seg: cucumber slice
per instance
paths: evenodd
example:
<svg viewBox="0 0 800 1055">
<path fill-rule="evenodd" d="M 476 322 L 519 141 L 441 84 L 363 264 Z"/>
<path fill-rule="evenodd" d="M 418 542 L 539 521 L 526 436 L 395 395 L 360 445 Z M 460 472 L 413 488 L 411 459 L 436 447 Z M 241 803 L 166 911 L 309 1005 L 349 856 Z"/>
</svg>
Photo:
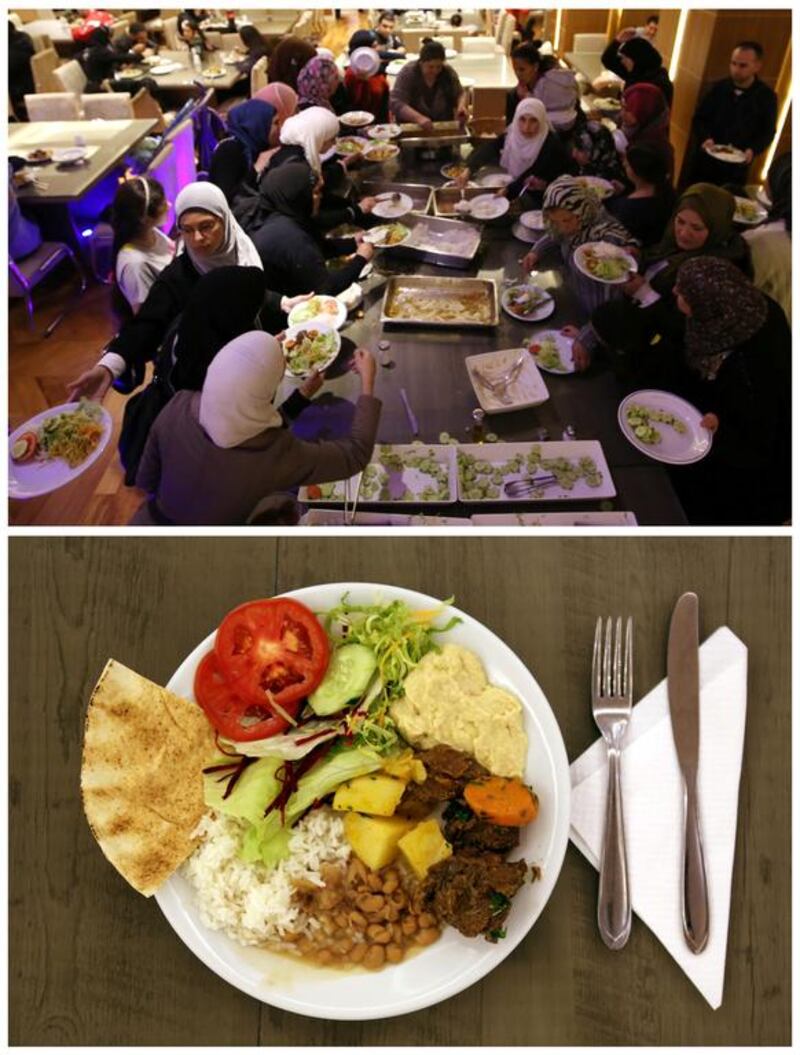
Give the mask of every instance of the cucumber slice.
<svg viewBox="0 0 800 1055">
<path fill-rule="evenodd" d="M 367 687 L 377 665 L 376 658 L 372 650 L 362 644 L 345 644 L 334 652 L 322 683 L 309 697 L 308 702 L 315 713 L 319 715 L 329 715 L 343 708 L 348 702 L 361 696 Z"/>
</svg>

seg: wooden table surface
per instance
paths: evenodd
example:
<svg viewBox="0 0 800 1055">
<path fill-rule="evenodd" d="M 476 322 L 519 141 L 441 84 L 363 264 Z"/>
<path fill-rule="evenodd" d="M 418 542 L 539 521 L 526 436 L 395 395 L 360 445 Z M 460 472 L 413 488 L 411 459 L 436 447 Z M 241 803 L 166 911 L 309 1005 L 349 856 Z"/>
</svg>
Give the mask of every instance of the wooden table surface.
<svg viewBox="0 0 800 1055">
<path fill-rule="evenodd" d="M 10 542 L 10 804 L 9 913 L 10 1043 L 17 1045 L 385 1045 L 684 1044 L 790 1044 L 790 544 L 788 539 L 392 538 L 390 563 L 385 539 L 297 537 L 220 539 L 13 538 Z M 726 624 L 749 646 L 750 684 L 723 1005 L 714 1012 L 650 931 L 636 918 L 627 949 L 613 954 L 601 943 L 595 923 L 597 875 L 571 844 L 553 896 L 526 940 L 486 979 L 435 1008 L 396 1018 L 365 1023 L 325 1022 L 277 1010 L 243 995 L 205 968 L 177 938 L 155 904 L 132 891 L 101 855 L 83 818 L 79 790 L 82 725 L 89 692 L 109 655 L 162 683 L 229 608 L 247 599 L 325 581 L 389 582 L 443 597 L 455 592 L 457 604 L 501 636 L 532 670 L 550 701 L 572 760 L 597 738 L 587 694 L 594 620 L 599 613 L 630 612 L 637 622 L 636 681 L 642 695 L 664 677 L 668 617 L 677 595 L 688 588 L 699 592 L 703 637 Z"/>
<path fill-rule="evenodd" d="M 72 121 L 45 121 L 10 124 L 8 128 L 8 152 L 22 156 L 39 147 L 54 149 L 74 147 L 76 135 L 82 137 L 89 148 L 95 148 L 85 164 L 61 169 L 53 162 L 44 165 L 30 166 L 44 185 L 19 188 L 15 191 L 21 203 L 60 204 L 77 201 L 117 164 L 158 122 L 153 118 L 124 120 Z"/>
</svg>

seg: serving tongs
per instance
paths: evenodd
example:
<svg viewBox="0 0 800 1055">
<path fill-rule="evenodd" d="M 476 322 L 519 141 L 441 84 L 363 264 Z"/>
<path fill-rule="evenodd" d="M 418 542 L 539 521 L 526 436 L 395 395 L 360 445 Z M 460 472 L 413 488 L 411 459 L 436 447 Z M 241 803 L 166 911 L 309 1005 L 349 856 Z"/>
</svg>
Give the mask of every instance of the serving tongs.
<svg viewBox="0 0 800 1055">
<path fill-rule="evenodd" d="M 356 518 L 357 510 L 364 473 L 362 472 L 358 474 L 358 479 L 354 496 L 351 503 L 351 499 L 352 477 L 343 481 L 343 491 L 344 495 L 343 502 L 343 519 L 344 525 L 349 527 L 354 525 Z"/>
<path fill-rule="evenodd" d="M 541 490 L 557 485 L 557 479 L 555 475 L 551 474 L 543 474 L 539 476 L 532 476 L 508 482 L 503 485 L 503 489 L 507 496 L 511 498 L 520 498 L 530 496 Z"/>
<path fill-rule="evenodd" d="M 388 191 L 376 195 L 376 201 L 389 202 L 393 204 L 399 204 L 402 196 L 400 191 Z"/>
</svg>

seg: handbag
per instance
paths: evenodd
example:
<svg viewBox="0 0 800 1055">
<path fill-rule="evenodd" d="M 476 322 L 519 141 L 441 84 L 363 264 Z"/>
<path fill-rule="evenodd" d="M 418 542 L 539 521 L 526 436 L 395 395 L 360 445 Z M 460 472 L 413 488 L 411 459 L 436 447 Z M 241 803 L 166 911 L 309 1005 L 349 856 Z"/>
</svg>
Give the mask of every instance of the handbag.
<svg viewBox="0 0 800 1055">
<path fill-rule="evenodd" d="M 124 409 L 118 447 L 121 462 L 125 471 L 124 482 L 126 486 L 134 487 L 138 469 L 153 422 L 175 393 L 171 380 L 174 363 L 172 350 L 179 318 L 170 330 L 168 337 L 163 343 L 156 359 L 153 377 L 148 386 L 128 399 Z"/>
</svg>

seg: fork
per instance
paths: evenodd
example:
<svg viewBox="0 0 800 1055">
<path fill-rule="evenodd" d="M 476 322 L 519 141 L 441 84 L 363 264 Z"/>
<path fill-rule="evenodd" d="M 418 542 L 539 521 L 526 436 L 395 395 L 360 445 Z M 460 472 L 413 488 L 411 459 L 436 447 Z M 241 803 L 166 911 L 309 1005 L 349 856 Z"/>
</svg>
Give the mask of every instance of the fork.
<svg viewBox="0 0 800 1055">
<path fill-rule="evenodd" d="M 501 390 L 507 388 L 517 377 L 524 364 L 526 356 L 524 351 L 507 371 L 496 378 L 490 379 L 483 373 L 477 370 L 475 372 L 481 382 L 491 391 Z"/>
<path fill-rule="evenodd" d="M 633 632 L 632 618 L 627 617 L 623 660 L 622 619 L 617 617 L 615 625 L 607 618 L 604 636 L 602 618 L 597 619 L 592 662 L 592 705 L 595 722 L 607 745 L 609 766 L 605 829 L 600 865 L 597 919 L 602 940 L 611 949 L 620 949 L 628 942 L 631 926 L 631 906 L 628 882 L 621 789 L 621 751 L 631 712 L 633 672 L 632 642 Z"/>
</svg>

